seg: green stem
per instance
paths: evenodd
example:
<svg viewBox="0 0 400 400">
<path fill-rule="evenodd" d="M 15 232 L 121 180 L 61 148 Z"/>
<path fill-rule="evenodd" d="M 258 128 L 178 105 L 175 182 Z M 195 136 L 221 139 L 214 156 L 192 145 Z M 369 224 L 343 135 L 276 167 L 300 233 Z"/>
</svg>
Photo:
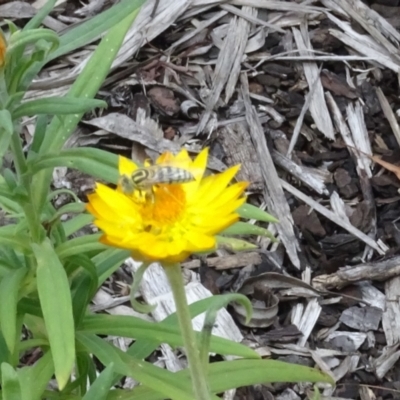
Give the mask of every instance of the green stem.
<svg viewBox="0 0 400 400">
<path fill-rule="evenodd" d="M 18 134 L 15 131 L 12 136 L 10 145 L 13 156 L 15 167 L 18 177 L 20 184 L 22 184 L 28 193 L 29 200 L 24 204 L 22 204 L 31 235 L 33 241 L 37 243 L 41 242 L 42 236 L 42 228 L 40 223 L 40 219 L 37 211 L 33 205 L 32 202 L 30 179 L 26 176 L 27 169 L 27 165 L 20 138 Z"/>
<path fill-rule="evenodd" d="M 10 145 L 13 156 L 15 168 L 19 178 L 20 180 L 26 171 L 27 167 L 26 166 L 26 162 L 21 142 L 19 135 L 15 132 L 12 135 Z"/>
<path fill-rule="evenodd" d="M 180 264 L 174 264 L 164 265 L 164 269 L 169 280 L 173 294 L 176 307 L 176 311 L 188 361 L 194 394 L 196 400 L 209 400 L 212 398 L 208 388 L 206 377 L 206 371 L 202 366 L 195 334 L 192 326 L 192 322 L 187 301 Z"/>
</svg>

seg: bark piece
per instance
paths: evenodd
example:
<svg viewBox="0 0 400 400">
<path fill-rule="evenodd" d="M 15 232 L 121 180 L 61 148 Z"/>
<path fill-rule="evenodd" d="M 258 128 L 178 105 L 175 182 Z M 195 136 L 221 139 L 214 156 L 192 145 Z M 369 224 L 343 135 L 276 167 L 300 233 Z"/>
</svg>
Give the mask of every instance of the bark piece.
<svg viewBox="0 0 400 400">
<path fill-rule="evenodd" d="M 300 268 L 300 261 L 297 253 L 299 246 L 297 239 L 294 234 L 293 223 L 289 206 L 286 199 L 278 176 L 269 150 L 265 138 L 263 129 L 254 108 L 251 104 L 249 95 L 247 75 L 242 74 L 241 79 L 242 89 L 242 93 L 246 109 L 246 117 L 249 127 L 249 132 L 252 138 L 261 166 L 262 175 L 264 179 L 265 186 L 264 191 L 264 198 L 271 213 L 278 218 L 279 222 L 276 226 L 281 240 L 285 247 L 291 261 L 296 268 Z"/>
<path fill-rule="evenodd" d="M 367 306 L 363 307 L 351 307 L 345 310 L 340 317 L 340 321 L 349 327 L 354 329 L 358 331 L 365 332 L 372 330 L 377 330 L 379 326 L 382 316 L 382 310 L 374 307 Z"/>
</svg>

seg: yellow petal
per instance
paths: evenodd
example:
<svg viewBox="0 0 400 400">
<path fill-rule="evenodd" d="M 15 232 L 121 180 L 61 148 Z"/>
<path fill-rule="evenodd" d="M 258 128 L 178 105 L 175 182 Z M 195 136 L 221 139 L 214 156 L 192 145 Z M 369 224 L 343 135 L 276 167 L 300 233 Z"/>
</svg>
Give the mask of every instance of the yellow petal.
<svg viewBox="0 0 400 400">
<path fill-rule="evenodd" d="M 186 238 L 188 242 L 190 245 L 189 249 L 193 252 L 198 252 L 211 250 L 215 248 L 216 242 L 215 238 L 212 236 L 199 232 L 195 230 L 192 230 L 187 232 Z"/>
<path fill-rule="evenodd" d="M 209 234 L 212 235 L 218 234 L 239 220 L 239 215 L 237 214 L 231 214 L 227 216 L 228 217 L 218 219 L 218 220 L 211 228 L 210 226 Z"/>
<path fill-rule="evenodd" d="M 114 214 L 121 216 L 133 217 L 136 221 L 138 218 L 138 207 L 136 203 L 129 197 L 122 193 L 108 187 L 102 184 L 97 184 L 96 193 Z"/>
<path fill-rule="evenodd" d="M 119 174 L 121 175 L 125 175 L 130 176 L 138 167 L 133 161 L 125 157 L 121 156 L 119 156 L 119 164 L 118 162 L 119 168 Z"/>
<path fill-rule="evenodd" d="M 243 182 L 242 183 L 238 183 L 230 186 L 223 191 L 209 206 L 212 209 L 216 209 L 221 207 L 235 200 L 240 196 L 242 195 L 244 191 L 247 186 L 247 183 Z"/>
<path fill-rule="evenodd" d="M 198 192 L 198 196 L 202 199 L 202 204 L 207 204 L 215 199 L 225 190 L 227 186 L 239 170 L 240 166 L 234 166 L 221 173 L 204 178 Z"/>
<path fill-rule="evenodd" d="M 190 171 L 194 176 L 196 180 L 196 181 L 200 181 L 202 179 L 207 166 L 208 154 L 208 148 L 205 148 L 200 152 L 192 163 L 190 167 Z"/>
</svg>

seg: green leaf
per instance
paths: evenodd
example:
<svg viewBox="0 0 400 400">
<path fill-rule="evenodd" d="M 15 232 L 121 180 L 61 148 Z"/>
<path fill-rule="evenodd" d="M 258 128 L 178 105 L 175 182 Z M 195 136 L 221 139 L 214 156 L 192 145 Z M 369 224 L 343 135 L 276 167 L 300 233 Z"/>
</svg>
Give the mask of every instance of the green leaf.
<svg viewBox="0 0 400 400">
<path fill-rule="evenodd" d="M 334 384 L 333 379 L 326 374 L 316 369 L 296 364 L 287 363 L 274 360 L 234 360 L 236 361 L 220 362 L 210 365 L 210 383 L 212 390 L 218 392 L 227 390 L 229 388 L 236 388 L 266 382 L 326 382 Z"/>
<path fill-rule="evenodd" d="M 282 382 L 286 383 L 295 382 L 326 382 L 333 385 L 334 381 L 331 377 L 324 373 L 315 369 L 295 364 L 286 363 L 273 360 L 233 360 L 213 363 L 209 365 L 209 382 L 210 388 L 213 393 L 220 393 L 235 388 L 271 382 Z M 149 387 L 139 386 L 130 391 L 115 390 L 110 392 L 106 400 L 164 400 L 164 398 L 153 389 Z M 176 373 L 177 377 L 181 380 L 189 379 L 189 374 L 187 369 Z"/>
<path fill-rule="evenodd" d="M 10 353 L 13 353 L 17 337 L 17 310 L 18 296 L 22 280 L 25 276 L 27 271 L 25 268 L 19 268 L 12 271 L 0 281 L 0 324 L 3 335 Z"/>
<path fill-rule="evenodd" d="M 0 204 L 3 209 L 6 213 L 13 214 L 18 214 L 22 215 L 23 211 L 21 207 L 17 202 L 12 199 L 10 199 L 10 197 L 14 197 L 8 194 L 5 196 L 3 196 L 4 191 L 0 191 Z"/>
<path fill-rule="evenodd" d="M 163 343 L 167 343 L 173 346 L 182 346 L 183 342 L 177 323 L 173 326 L 164 322 L 154 323 L 146 321 L 130 316 L 102 315 L 91 315 L 84 318 L 82 324 L 78 329 L 78 331 L 95 334 L 117 336 L 139 339 L 145 339 L 159 344 Z M 247 347 L 223 338 L 213 336 L 211 340 L 211 351 L 223 355 L 235 355 L 241 357 L 258 358 L 257 353 Z M 196 333 L 199 339 L 200 334 Z"/>
<path fill-rule="evenodd" d="M 272 241 L 277 242 L 277 240 L 270 231 L 264 228 L 242 221 L 239 221 L 234 224 L 220 233 L 222 235 L 249 235 L 264 236 L 270 238 Z"/>
<path fill-rule="evenodd" d="M 53 30 L 40 28 L 38 29 L 32 29 L 28 31 L 19 31 L 12 34 L 9 40 L 6 55 L 8 60 L 15 55 L 20 51 L 25 49 L 29 45 L 35 45 L 38 41 L 43 40 L 51 43 L 53 49 L 57 48 L 59 44 L 59 39 L 57 35 Z"/>
<path fill-rule="evenodd" d="M 110 363 L 102 372 L 91 386 L 89 390 L 81 400 L 101 400 L 106 399 L 111 387 L 113 382 L 114 370 L 114 364 Z"/>
<path fill-rule="evenodd" d="M 94 218 L 91 214 L 81 214 L 74 217 L 67 221 L 62 223 L 63 227 L 66 237 L 68 237 L 82 228 L 88 225 L 93 222 Z"/>
<path fill-rule="evenodd" d="M 75 255 L 87 253 L 96 250 L 104 250 L 109 248 L 109 247 L 99 242 L 99 240 L 102 234 L 92 234 L 90 235 L 82 236 L 71 239 L 57 247 L 56 251 L 59 258 L 62 259 Z"/>
<path fill-rule="evenodd" d="M 83 268 L 74 276 L 71 286 L 73 310 L 75 325 L 79 326 L 87 310 L 87 307 L 92 299 L 97 290 L 98 282 L 96 268 L 93 262 L 87 257 L 81 255 L 79 256 L 74 256 L 70 261 Z"/>
<path fill-rule="evenodd" d="M 14 129 L 12 120 L 10 112 L 8 110 L 4 109 L 5 110 L 0 110 L 0 157 L 2 158 L 7 151 L 9 147 L 10 141 L 13 134 Z"/>
<path fill-rule="evenodd" d="M 14 129 L 12 120 L 10 112 L 6 109 L 2 109 L 4 110 L 0 110 L 0 128 L 4 129 L 4 131 L 10 138 L 13 133 Z"/>
<path fill-rule="evenodd" d="M 19 232 L 16 225 L 9 225 L 0 227 L 0 242 L 2 246 L 7 246 L 15 250 L 22 252 L 26 252 L 31 249 L 29 245 L 30 241 L 29 237 L 25 233 Z"/>
<path fill-rule="evenodd" d="M 217 306 L 228 299 L 230 295 L 217 295 L 200 300 L 189 305 L 189 308 L 192 319 L 213 307 Z M 157 341 L 152 341 L 147 338 L 143 339 L 137 338 L 134 344 L 131 345 L 127 352 L 136 358 L 143 359 L 148 357 L 152 352 L 156 350 L 160 343 Z M 257 354 L 246 347 L 238 343 L 228 341 L 231 345 L 229 352 L 227 354 L 250 358 L 260 358 Z M 162 324 L 171 327 L 176 327 L 178 324 L 176 313 L 170 315 L 162 321 Z M 249 354 L 244 355 L 245 351 Z M 218 352 L 213 349 L 212 351 Z"/>
<path fill-rule="evenodd" d="M 60 45 L 56 52 L 50 55 L 47 61 L 52 60 L 62 55 L 66 54 L 87 44 L 96 39 L 107 30 L 121 22 L 126 16 L 137 10 L 144 4 L 145 0 L 124 0 L 98 15 L 70 30 L 60 38 Z M 114 45 L 114 43 L 110 43 L 110 47 Z"/>
<path fill-rule="evenodd" d="M 47 350 L 34 365 L 28 367 L 24 367 L 19 370 L 18 373 L 19 380 L 21 384 L 22 395 L 21 400 L 41 400 L 43 393 L 47 387 L 54 373 L 54 367 L 51 356 L 51 352 Z"/>
<path fill-rule="evenodd" d="M 118 169 L 118 159 L 117 155 L 98 149 L 92 148 L 76 148 L 72 149 L 64 150 L 55 154 L 50 153 L 42 156 L 36 157 L 30 165 L 30 170 L 32 174 L 34 174 L 44 169 L 53 168 L 61 166 L 79 170 L 100 179 L 113 183 L 117 183 L 119 178 Z"/>
<path fill-rule="evenodd" d="M 314 392 L 311 396 L 313 397 L 309 397 L 310 395 L 310 393 L 308 397 L 309 399 L 310 400 L 322 400 L 321 397 L 320 391 L 319 390 L 317 386 L 315 384 L 314 387 Z"/>
<path fill-rule="evenodd" d="M 156 367 L 150 363 L 135 359 L 129 355 L 94 335 L 90 335 L 78 333 L 77 340 L 81 345 L 85 347 L 87 352 L 95 354 L 98 359 L 106 366 L 113 362 L 115 366 L 115 371 L 121 374 L 132 377 L 139 381 L 144 385 L 154 388 L 157 392 L 162 393 L 163 398 L 171 398 L 175 400 L 187 400 L 193 398 L 192 390 L 190 382 L 190 379 L 184 380 L 178 380 L 174 374 L 164 369 Z M 213 396 L 212 399 L 218 400 L 218 398 Z"/>
<path fill-rule="evenodd" d="M 36 157 L 39 151 L 45 135 L 48 122 L 48 116 L 46 115 L 38 115 L 36 122 L 35 131 L 33 136 L 33 140 L 31 144 L 30 148 L 28 151 L 28 158 L 27 156 L 28 161 L 30 161 Z M 50 0 L 53 1 L 55 0 Z"/>
<path fill-rule="evenodd" d="M 35 339 L 31 339 L 25 340 L 19 343 L 18 346 L 18 351 L 20 352 L 24 352 L 28 350 L 31 350 L 38 347 L 45 348 L 49 348 L 49 344 L 47 339 L 44 339 L 39 338 Z"/>
<path fill-rule="evenodd" d="M 68 93 L 68 97 L 93 98 L 101 86 L 107 75 L 129 29 L 139 10 L 132 11 L 131 6 L 139 4 L 131 0 L 126 0 L 116 5 L 122 7 L 121 12 L 115 26 L 108 31 L 85 66 L 82 72 L 76 80 Z M 67 139 L 71 136 L 83 115 L 78 113 L 66 117 L 60 116 L 54 117 L 48 128 L 40 150 L 41 155 L 51 153 L 59 153 Z M 33 188 L 31 200 L 37 210 L 41 211 L 45 204 L 52 176 L 50 171 L 43 171 L 33 177 L 32 188 Z M 83 31 L 74 31 L 74 36 L 70 37 L 66 35 L 62 38 L 64 47 L 63 51 L 71 51 L 70 45 L 74 40 L 75 43 L 85 36 Z M 106 18 L 112 19 L 116 16 L 114 7 L 112 7 L 107 17 L 102 14 L 102 18 Z M 92 33 L 95 29 L 86 24 L 82 24 L 81 29 Z M 96 16 L 91 21 L 95 20 L 99 22 Z"/>
<path fill-rule="evenodd" d="M 216 238 L 218 246 L 218 248 L 222 248 L 231 250 L 232 251 L 243 251 L 257 249 L 257 245 L 255 245 L 244 240 L 228 237 L 221 236 L 217 235 Z"/>
<path fill-rule="evenodd" d="M 40 8 L 38 12 L 29 20 L 22 30 L 26 31 L 37 28 L 39 27 L 44 19 L 52 10 L 57 0 L 48 0 L 46 4 Z"/>
<path fill-rule="evenodd" d="M 85 99 L 66 97 L 54 97 L 50 98 L 41 98 L 43 99 L 29 101 L 22 104 L 13 111 L 13 119 L 17 119 L 26 116 L 33 116 L 42 114 L 51 115 L 65 115 L 79 113 L 84 113 L 98 107 L 106 107 L 107 105 L 105 101 L 93 99 Z"/>
<path fill-rule="evenodd" d="M 81 379 L 80 392 L 83 396 L 87 392 L 88 388 L 88 382 L 90 386 L 97 378 L 97 369 L 95 360 L 93 359 L 91 355 L 85 352 L 77 352 L 76 359 L 76 372 L 79 377 L 84 379 Z M 79 349 L 79 344 L 77 345 L 78 349 Z"/>
<path fill-rule="evenodd" d="M 1 384 L 2 394 L 2 400 L 21 400 L 21 389 L 17 373 L 12 367 L 12 366 L 6 363 L 1 363 L 1 373 L 2 377 Z"/>
<path fill-rule="evenodd" d="M 59 221 L 64 214 L 75 214 L 73 213 L 79 214 L 83 213 L 85 210 L 85 204 L 80 202 L 72 202 L 62 206 L 56 210 L 50 219 L 45 222 L 50 225 L 51 225 Z M 55 192 L 51 193 L 55 195 Z M 62 223 L 61 226 L 63 226 Z"/>
<path fill-rule="evenodd" d="M 63 267 L 49 240 L 47 238 L 43 243 L 32 246 L 38 264 L 37 271 L 37 283 L 40 302 L 47 331 L 55 369 L 55 373 L 58 384 L 61 390 L 67 383 L 74 365 L 75 357 L 75 349 L 74 326 L 71 295 L 67 276 Z"/>
<path fill-rule="evenodd" d="M 259 208 L 247 203 L 245 203 L 236 210 L 236 211 L 242 218 L 253 219 L 260 221 L 275 223 L 277 223 L 280 221 L 271 215 L 260 209 Z"/>
<path fill-rule="evenodd" d="M 214 326 L 218 311 L 222 308 L 227 306 L 231 302 L 235 302 L 239 303 L 243 306 L 246 311 L 246 322 L 250 321 L 252 314 L 252 305 L 250 300 L 245 296 L 241 294 L 237 293 L 227 294 L 228 295 L 219 296 L 213 301 L 211 306 L 207 309 L 201 334 L 201 338 L 199 347 L 200 357 L 202 361 L 204 370 L 208 368 L 209 354 L 209 350 L 212 331 Z"/>
<path fill-rule="evenodd" d="M 126 250 L 122 250 L 110 248 L 91 258 L 95 264 L 97 269 L 98 279 L 98 283 L 99 287 L 104 283 L 106 279 L 112 275 L 130 255 L 130 252 Z"/>
<path fill-rule="evenodd" d="M 4 362 L 8 362 L 9 360 L 11 355 L 10 354 L 5 341 L 3 337 L 2 332 L 0 332 L 0 364 Z"/>
</svg>

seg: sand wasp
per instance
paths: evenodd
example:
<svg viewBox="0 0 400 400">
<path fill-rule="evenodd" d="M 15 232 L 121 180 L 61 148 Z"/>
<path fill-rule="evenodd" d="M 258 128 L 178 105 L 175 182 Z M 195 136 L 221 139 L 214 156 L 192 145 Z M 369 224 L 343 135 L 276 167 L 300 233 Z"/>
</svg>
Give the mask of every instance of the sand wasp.
<svg viewBox="0 0 400 400">
<path fill-rule="evenodd" d="M 124 175 L 120 178 L 120 182 L 122 189 L 125 194 L 131 194 L 135 190 L 146 193 L 147 194 L 153 192 L 153 186 L 163 184 L 184 183 L 196 180 L 192 173 L 182 168 L 170 166 L 156 165 L 137 169 L 130 176 Z"/>
</svg>

